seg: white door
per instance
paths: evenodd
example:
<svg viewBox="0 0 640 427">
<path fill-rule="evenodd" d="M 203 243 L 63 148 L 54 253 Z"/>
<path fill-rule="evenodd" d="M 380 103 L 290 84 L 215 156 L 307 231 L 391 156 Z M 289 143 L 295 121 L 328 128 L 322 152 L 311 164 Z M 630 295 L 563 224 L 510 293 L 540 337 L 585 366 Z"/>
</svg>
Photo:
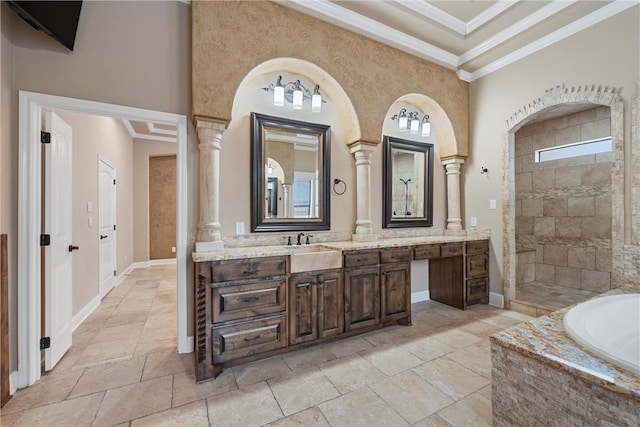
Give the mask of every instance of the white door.
<svg viewBox="0 0 640 427">
<path fill-rule="evenodd" d="M 53 112 L 46 112 L 45 127 L 51 134 L 51 144 L 45 144 L 45 233 L 50 235 L 50 245 L 45 247 L 45 333 L 50 339 L 50 347 L 45 350 L 45 370 L 51 370 L 72 345 L 72 265 L 73 254 L 72 227 L 72 128 Z"/>
<path fill-rule="evenodd" d="M 100 293 L 101 298 L 105 296 L 113 287 L 115 282 L 116 266 L 116 172 L 114 167 L 100 155 L 98 168 L 99 196 L 99 255 Z"/>
</svg>

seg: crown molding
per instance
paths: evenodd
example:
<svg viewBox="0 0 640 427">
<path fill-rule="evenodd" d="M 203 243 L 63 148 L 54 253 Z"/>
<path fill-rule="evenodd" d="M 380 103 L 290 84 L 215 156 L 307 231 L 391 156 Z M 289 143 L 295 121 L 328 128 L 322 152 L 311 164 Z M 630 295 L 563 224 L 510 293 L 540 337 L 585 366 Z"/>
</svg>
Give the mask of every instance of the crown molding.
<svg viewBox="0 0 640 427">
<path fill-rule="evenodd" d="M 629 1 L 619 0 L 608 4 L 597 10 L 519 49 L 475 71 L 470 73 L 471 78 L 471 82 L 487 75 L 543 49 L 592 26 L 628 9 L 638 5 L 638 1 Z"/>
<path fill-rule="evenodd" d="M 291 0 L 287 1 L 279 0 L 277 3 L 316 17 L 332 24 L 337 25 L 372 39 L 451 69 L 455 69 L 458 65 L 458 56 L 442 49 L 380 23 L 374 20 L 325 0 Z"/>
<path fill-rule="evenodd" d="M 488 22 L 494 19 L 501 14 L 516 4 L 520 0 L 500 0 L 488 8 L 466 23 L 465 35 L 468 35 Z"/>
<path fill-rule="evenodd" d="M 459 66 L 481 55 L 541 22 L 577 2 L 577 0 L 556 0 L 523 19 L 491 37 L 465 52 L 459 56 Z"/>
<path fill-rule="evenodd" d="M 451 15 L 439 8 L 425 1 L 405 0 L 395 0 L 395 3 L 399 4 L 424 18 L 441 25 L 463 36 L 467 35 L 467 24 L 463 21 Z"/>
<path fill-rule="evenodd" d="M 123 124 L 129 133 L 131 137 L 137 139 L 152 140 L 156 141 L 165 142 L 177 143 L 177 137 L 169 137 L 153 135 L 145 134 L 141 134 L 136 131 L 131 124 L 131 120 L 122 118 L 121 120 Z"/>
</svg>

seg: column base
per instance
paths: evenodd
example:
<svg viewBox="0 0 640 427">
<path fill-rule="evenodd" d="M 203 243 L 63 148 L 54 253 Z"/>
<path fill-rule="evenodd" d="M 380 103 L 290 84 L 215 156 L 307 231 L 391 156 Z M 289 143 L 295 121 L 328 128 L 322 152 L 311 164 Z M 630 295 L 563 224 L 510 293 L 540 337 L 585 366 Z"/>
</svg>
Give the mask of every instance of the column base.
<svg viewBox="0 0 640 427">
<path fill-rule="evenodd" d="M 352 241 L 364 242 L 368 242 L 377 241 L 379 237 L 377 234 L 353 234 L 352 237 Z"/>
<path fill-rule="evenodd" d="M 219 241 L 201 242 L 196 242 L 195 247 L 195 251 L 198 252 L 203 252 L 216 251 L 223 250 L 224 248 L 224 242 L 220 240 Z"/>
<path fill-rule="evenodd" d="M 445 230 L 444 233 L 445 236 L 466 236 L 467 234 L 466 230 Z"/>
</svg>

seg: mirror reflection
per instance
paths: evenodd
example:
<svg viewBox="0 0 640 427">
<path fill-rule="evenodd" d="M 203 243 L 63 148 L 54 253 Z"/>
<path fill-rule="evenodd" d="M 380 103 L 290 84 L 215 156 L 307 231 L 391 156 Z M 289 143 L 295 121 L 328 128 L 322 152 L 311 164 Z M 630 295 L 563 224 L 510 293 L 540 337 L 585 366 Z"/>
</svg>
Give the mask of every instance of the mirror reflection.
<svg viewBox="0 0 640 427">
<path fill-rule="evenodd" d="M 433 144 L 421 143 L 385 136 L 384 143 L 384 183 L 383 187 L 384 207 L 384 219 L 383 224 L 385 228 L 398 227 L 411 227 L 432 226 L 433 163 Z"/>
<path fill-rule="evenodd" d="M 328 197 L 330 126 L 297 121 L 252 113 L 253 174 L 252 223 L 254 231 L 308 230 L 329 228 Z"/>
</svg>

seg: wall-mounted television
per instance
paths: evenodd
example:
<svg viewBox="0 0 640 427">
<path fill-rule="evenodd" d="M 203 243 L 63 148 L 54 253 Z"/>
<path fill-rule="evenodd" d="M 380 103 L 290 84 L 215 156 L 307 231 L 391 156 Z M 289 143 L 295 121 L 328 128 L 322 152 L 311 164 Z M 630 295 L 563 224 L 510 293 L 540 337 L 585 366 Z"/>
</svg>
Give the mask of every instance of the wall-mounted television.
<svg viewBox="0 0 640 427">
<path fill-rule="evenodd" d="M 19 16 L 37 30 L 45 33 L 52 37 L 69 49 L 73 51 L 81 8 L 83 1 L 25 1 L 9 0 L 7 3 Z"/>
</svg>

